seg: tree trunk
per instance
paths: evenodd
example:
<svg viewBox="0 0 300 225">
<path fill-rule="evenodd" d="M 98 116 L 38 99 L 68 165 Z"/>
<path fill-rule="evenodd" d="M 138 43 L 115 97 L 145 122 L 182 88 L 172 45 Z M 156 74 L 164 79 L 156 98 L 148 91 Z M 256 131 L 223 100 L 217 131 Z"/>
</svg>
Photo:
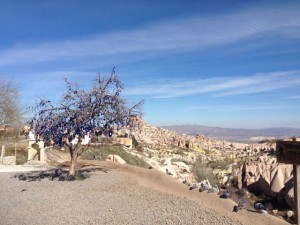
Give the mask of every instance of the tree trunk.
<svg viewBox="0 0 300 225">
<path fill-rule="evenodd" d="M 70 152 L 71 158 L 69 172 L 69 176 L 74 176 L 75 174 L 77 159 L 77 150 L 72 148 L 71 146 L 70 148 Z"/>
</svg>

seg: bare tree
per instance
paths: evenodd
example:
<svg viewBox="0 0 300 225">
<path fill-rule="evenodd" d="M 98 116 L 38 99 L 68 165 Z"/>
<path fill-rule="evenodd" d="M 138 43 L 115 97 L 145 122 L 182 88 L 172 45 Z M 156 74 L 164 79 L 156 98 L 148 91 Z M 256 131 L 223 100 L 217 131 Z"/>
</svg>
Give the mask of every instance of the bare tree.
<svg viewBox="0 0 300 225">
<path fill-rule="evenodd" d="M 21 110 L 19 104 L 19 97 L 17 89 L 14 85 L 13 80 L 7 80 L 3 78 L 0 77 L 0 124 L 15 124 L 19 122 L 20 122 L 21 116 Z"/>
<path fill-rule="evenodd" d="M 74 176 L 76 167 L 77 159 L 87 147 L 82 145 L 81 142 L 87 133 L 92 133 L 108 131 L 114 127 L 132 126 L 131 119 L 132 115 L 141 115 L 141 109 L 143 101 L 130 107 L 120 95 L 124 87 L 116 75 L 114 68 L 110 75 L 102 77 L 99 74 L 94 81 L 91 88 L 87 90 L 80 88 L 78 84 L 72 84 L 66 78 L 67 91 L 62 97 L 61 101 L 57 106 L 48 100 L 41 100 L 36 106 L 34 115 L 30 123 L 34 131 L 37 138 L 41 138 L 46 142 L 53 141 L 57 144 L 66 146 L 69 150 L 71 158 L 69 176 Z"/>
<path fill-rule="evenodd" d="M 19 100 L 18 89 L 16 88 L 12 79 L 11 80 L 5 79 L 0 77 L 0 124 L 5 125 L 5 129 L 0 131 L 0 144 L 3 144 L 7 142 L 11 142 L 13 137 L 14 138 L 18 137 L 20 125 L 21 125 L 22 110 L 19 104 Z"/>
</svg>

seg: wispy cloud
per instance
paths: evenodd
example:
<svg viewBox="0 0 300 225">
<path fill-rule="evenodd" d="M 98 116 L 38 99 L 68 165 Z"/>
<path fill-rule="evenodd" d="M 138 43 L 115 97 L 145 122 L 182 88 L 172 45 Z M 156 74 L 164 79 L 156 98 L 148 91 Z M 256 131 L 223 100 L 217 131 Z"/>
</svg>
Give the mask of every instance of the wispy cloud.
<svg viewBox="0 0 300 225">
<path fill-rule="evenodd" d="M 126 95 L 148 95 L 155 98 L 169 98 L 192 95 L 207 93 L 210 93 L 212 97 L 221 97 L 233 95 L 248 94 L 267 92 L 280 89 L 300 86 L 300 71 L 284 71 L 286 72 L 263 73 L 250 76 L 228 77 L 218 77 L 206 79 L 182 80 L 162 80 L 158 83 L 147 82 L 152 84 L 150 85 L 139 85 L 139 87 L 131 88 L 126 91 Z"/>
<path fill-rule="evenodd" d="M 198 110 L 204 110 L 223 111 L 233 112 L 240 111 L 247 111 L 272 110 L 286 109 L 293 108 L 293 106 L 289 105 L 283 105 L 265 104 L 261 104 L 257 105 L 225 105 L 227 106 L 221 105 L 213 105 L 195 106 L 187 107 L 184 109 L 189 111 Z"/>
<path fill-rule="evenodd" d="M 210 46 L 221 45 L 264 36 L 276 35 L 299 39 L 300 35 L 299 29 L 300 25 L 300 20 L 299 7 L 288 7 L 279 9 L 270 9 L 250 10 L 232 14 L 221 15 L 212 17 L 197 17 L 173 21 L 166 21 L 146 27 L 132 30 L 111 32 L 103 35 L 97 35 L 80 39 L 76 39 L 35 44 L 36 45 L 25 45 L 21 43 L 13 48 L 0 51 L 0 66 L 42 62 L 56 60 L 62 60 L 77 57 L 104 56 L 108 55 L 137 53 L 148 54 L 159 53 L 171 51 L 186 51 L 205 48 Z"/>
<path fill-rule="evenodd" d="M 300 99 L 300 95 L 295 95 L 293 96 L 289 96 L 288 99 L 298 99 L 296 100 Z"/>
</svg>

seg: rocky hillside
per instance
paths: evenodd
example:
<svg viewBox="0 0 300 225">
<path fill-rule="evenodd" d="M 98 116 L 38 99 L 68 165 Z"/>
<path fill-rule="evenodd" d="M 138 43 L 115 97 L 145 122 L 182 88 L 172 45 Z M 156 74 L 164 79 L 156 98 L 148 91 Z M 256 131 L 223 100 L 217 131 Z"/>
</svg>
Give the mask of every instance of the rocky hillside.
<svg viewBox="0 0 300 225">
<path fill-rule="evenodd" d="M 192 135 L 180 134 L 174 131 L 171 131 L 163 128 L 152 126 L 145 121 L 140 119 L 136 122 L 140 125 L 134 130 L 130 133 L 137 139 L 136 140 L 140 143 L 145 147 L 159 150 L 165 149 L 169 149 L 174 147 L 178 147 L 189 150 L 193 150 L 202 152 L 206 150 L 208 151 L 213 150 L 223 150 L 221 151 L 229 150 L 233 151 L 240 150 L 244 150 L 249 152 L 258 151 L 262 149 L 268 150 L 275 147 L 274 144 L 250 144 L 227 141 L 222 140 L 198 134 L 196 135 Z M 117 131 L 118 135 L 124 135 L 130 132 L 126 129 L 122 129 Z"/>
<path fill-rule="evenodd" d="M 213 165 L 213 168 L 211 177 L 217 177 L 218 181 L 225 185 L 229 185 L 233 177 L 231 174 L 238 163 L 247 158 L 269 153 L 274 151 L 275 145 L 274 143 L 257 144 L 247 144 L 223 141 L 201 135 L 192 136 L 190 135 L 183 135 L 161 128 L 155 127 L 140 119 L 136 119 L 139 126 L 137 129 L 130 131 L 126 129 L 122 129 L 118 131 L 118 135 L 125 136 L 130 133 L 131 133 L 139 146 L 139 151 L 126 150 L 130 153 L 140 157 L 155 169 L 167 173 L 167 171 L 182 182 L 190 183 L 194 181 L 194 177 L 190 173 L 196 162 Z"/>
<path fill-rule="evenodd" d="M 171 175 L 180 181 L 190 185 L 194 182 L 200 182 L 203 176 L 210 179 L 211 183 L 216 183 L 223 188 L 235 186 L 240 189 L 247 189 L 253 194 L 249 194 L 247 198 L 256 194 L 267 196 L 269 200 L 265 201 L 267 206 L 265 212 L 275 212 L 278 207 L 282 209 L 285 204 L 288 208 L 293 209 L 293 197 L 292 188 L 290 185 L 292 178 L 292 167 L 289 165 L 278 164 L 275 154 L 275 142 L 267 142 L 263 144 L 254 143 L 250 144 L 246 144 L 220 140 L 202 135 L 184 135 L 162 128 L 154 127 L 140 119 L 140 127 L 132 132 L 138 143 L 144 147 L 144 152 L 141 154 L 135 151 L 128 151 L 132 154 L 138 155 L 155 169 Z M 269 201 L 277 202 L 274 206 Z"/>
</svg>

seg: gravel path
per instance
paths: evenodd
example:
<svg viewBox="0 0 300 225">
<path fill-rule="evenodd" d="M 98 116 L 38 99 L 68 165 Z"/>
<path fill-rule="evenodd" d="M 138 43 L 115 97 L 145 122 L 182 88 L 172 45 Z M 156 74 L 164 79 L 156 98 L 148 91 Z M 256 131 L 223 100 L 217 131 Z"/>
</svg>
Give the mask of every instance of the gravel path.
<svg viewBox="0 0 300 225">
<path fill-rule="evenodd" d="M 73 181 L 65 182 L 45 180 L 33 182 L 19 181 L 18 179 L 12 178 L 15 173 L 0 173 L 0 202 L 1 206 L 0 215 L 0 225 L 17 224 L 45 224 L 49 225 L 54 224 L 124 224 L 128 225 L 133 224 L 209 224 L 245 224 L 235 216 L 231 216 L 232 212 L 222 213 L 216 210 L 207 207 L 199 201 L 194 201 L 186 197 L 182 197 L 172 193 L 168 193 L 139 185 L 138 182 L 126 174 L 116 170 L 110 170 L 107 172 L 97 171 L 91 173 L 91 178 L 81 181 Z"/>
</svg>

